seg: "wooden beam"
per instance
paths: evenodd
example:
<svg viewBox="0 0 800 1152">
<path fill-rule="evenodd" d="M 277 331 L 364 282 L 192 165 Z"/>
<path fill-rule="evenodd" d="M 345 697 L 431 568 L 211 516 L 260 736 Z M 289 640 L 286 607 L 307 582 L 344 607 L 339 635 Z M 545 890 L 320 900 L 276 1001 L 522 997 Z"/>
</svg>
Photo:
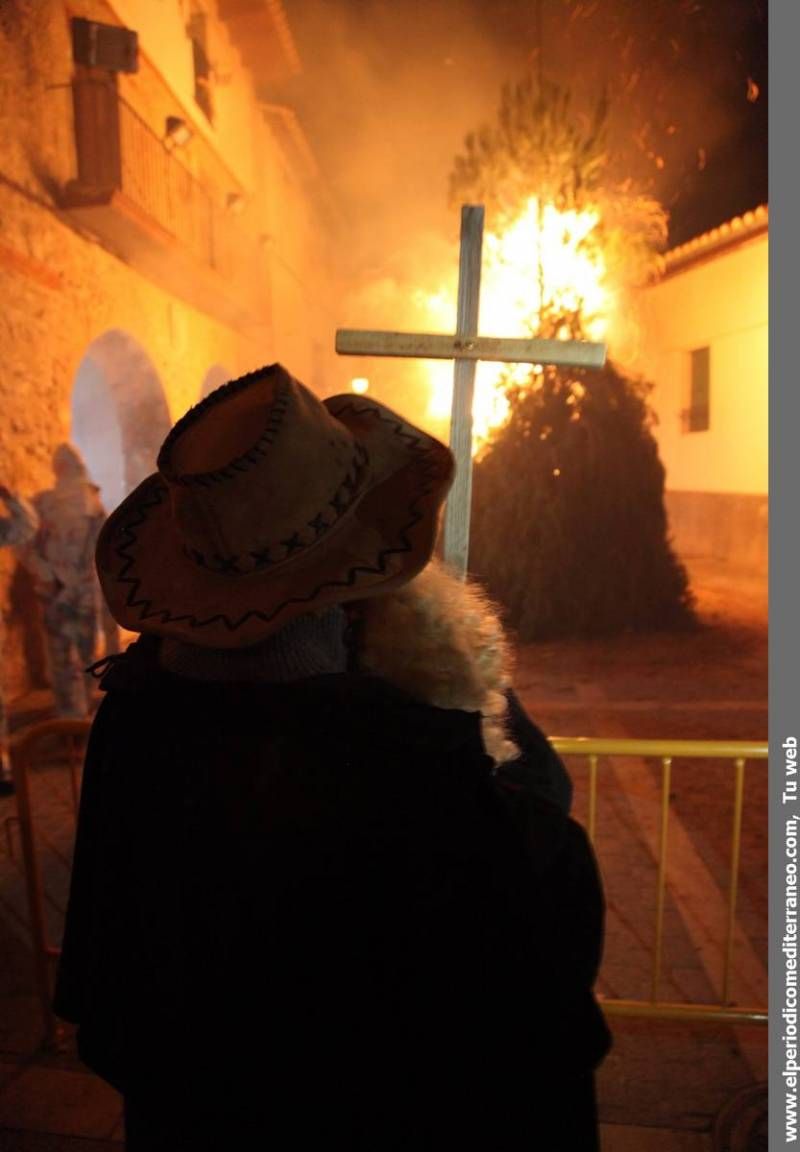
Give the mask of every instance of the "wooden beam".
<svg viewBox="0 0 800 1152">
<path fill-rule="evenodd" d="M 345 355 L 386 356 L 420 359 L 451 359 L 455 362 L 450 441 L 457 467 L 455 479 L 445 508 L 444 525 L 444 558 L 463 579 L 467 571 L 472 480 L 472 411 L 475 365 L 478 360 L 600 368 L 605 363 L 606 349 L 604 344 L 562 340 L 497 338 L 477 336 L 478 328 L 484 206 L 466 205 L 462 209 L 456 334 L 450 335 L 340 329 L 336 331 L 336 352 Z"/>
<path fill-rule="evenodd" d="M 472 335 L 426 334 L 370 330 L 338 329 L 336 333 L 336 351 L 340 354 L 351 355 L 399 357 L 521 363 L 542 363 L 567 366 L 603 367 L 606 355 L 606 345 L 601 343 L 519 338 L 496 338 Z"/>
<path fill-rule="evenodd" d="M 464 579 L 467 571 L 471 510 L 472 472 L 472 412 L 476 361 L 471 358 L 459 357 L 455 359 L 450 432 L 450 446 L 457 462 L 456 475 L 445 507 L 443 533 L 443 552 L 445 561 Z M 467 205 L 462 207 L 456 334 L 455 339 L 466 345 L 477 339 L 479 310 L 484 214 L 484 206 Z"/>
</svg>

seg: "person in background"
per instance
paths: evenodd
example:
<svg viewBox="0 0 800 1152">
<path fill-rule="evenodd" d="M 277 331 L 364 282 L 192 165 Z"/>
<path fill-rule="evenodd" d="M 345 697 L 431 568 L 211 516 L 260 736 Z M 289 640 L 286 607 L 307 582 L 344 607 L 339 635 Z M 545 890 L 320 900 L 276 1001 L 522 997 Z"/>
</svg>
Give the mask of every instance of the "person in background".
<svg viewBox="0 0 800 1152">
<path fill-rule="evenodd" d="M 509 764 L 547 752 L 506 724 L 509 654 L 495 611 L 478 590 L 431 561 L 440 513 L 455 468 L 450 450 L 375 400 L 347 395 L 319 400 L 277 364 L 220 387 L 177 423 L 162 446 L 155 471 L 111 514 L 100 535 L 96 557 L 102 588 L 116 621 L 141 638 L 106 662 L 85 763 L 72 881 L 54 1003 L 57 1014 L 77 1025 L 81 1059 L 123 1094 L 128 1152 L 274 1147 L 289 1152 L 329 1146 L 355 1152 L 417 1152 L 482 1146 L 497 1151 L 597 1152 L 594 1072 L 611 1041 L 593 990 L 602 948 L 604 904 L 597 866 L 583 829 Z M 552 768 L 537 762 L 526 778 L 546 781 Z"/>
<path fill-rule="evenodd" d="M 5 485 L 0 484 L 0 547 L 20 548 L 33 539 L 38 527 L 38 519 L 35 511 L 30 503 L 22 497 L 12 494 Z M 5 623 L 4 614 L 0 611 L 0 796 L 12 794 L 14 789 L 8 751 L 8 739 L 9 733 L 4 681 L 5 665 L 4 657 L 5 641 Z"/>
<path fill-rule="evenodd" d="M 99 590 L 94 569 L 94 552 L 105 515 L 97 486 L 92 483 L 79 453 L 72 445 L 63 442 L 53 451 L 54 488 L 39 493 L 33 500 L 39 519 L 39 530 L 21 557 L 31 573 L 43 613 L 43 620 L 56 712 L 59 717 L 84 717 L 90 712 L 85 670 L 94 657 L 99 622 Z"/>
</svg>

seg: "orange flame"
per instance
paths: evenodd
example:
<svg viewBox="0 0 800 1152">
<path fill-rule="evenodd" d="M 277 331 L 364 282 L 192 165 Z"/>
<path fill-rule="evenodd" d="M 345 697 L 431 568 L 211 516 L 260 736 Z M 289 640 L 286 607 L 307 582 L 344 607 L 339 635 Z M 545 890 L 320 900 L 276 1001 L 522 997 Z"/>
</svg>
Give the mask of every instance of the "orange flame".
<svg viewBox="0 0 800 1152">
<path fill-rule="evenodd" d="M 600 213 L 592 209 L 562 211 L 552 204 L 539 205 L 537 197 L 531 197 L 513 224 L 503 234 L 485 233 L 484 242 L 479 332 L 488 336 L 523 337 L 538 332 L 542 305 L 556 312 L 580 312 L 587 340 L 604 340 L 615 300 L 606 283 L 606 267 L 601 248 L 592 235 L 600 220 Z M 477 365 L 473 411 L 473 454 L 477 454 L 509 416 L 506 386 L 528 380 L 532 366 L 482 362 Z M 443 362 L 426 362 L 430 388 L 427 417 L 440 423 L 449 417 L 452 398 L 452 364 Z M 417 302 L 427 314 L 431 330 L 451 330 L 457 288 L 453 279 L 448 286 L 434 293 L 417 293 Z"/>
</svg>

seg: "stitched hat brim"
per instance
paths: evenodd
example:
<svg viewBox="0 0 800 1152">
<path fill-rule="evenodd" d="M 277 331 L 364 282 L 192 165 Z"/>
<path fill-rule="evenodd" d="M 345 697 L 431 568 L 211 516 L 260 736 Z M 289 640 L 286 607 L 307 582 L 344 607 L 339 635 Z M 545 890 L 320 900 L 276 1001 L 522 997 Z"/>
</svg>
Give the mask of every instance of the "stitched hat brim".
<svg viewBox="0 0 800 1152">
<path fill-rule="evenodd" d="M 299 615 L 334 604 L 380 594 L 413 578 L 426 565 L 433 551 L 440 509 L 455 474 L 451 451 L 374 400 L 346 395 L 324 400 L 325 406 L 366 449 L 372 462 L 370 478 L 363 493 L 338 523 L 318 544 L 264 572 L 241 574 L 220 573 L 202 567 L 187 553 L 173 517 L 169 487 L 159 473 L 152 475 L 136 488 L 110 516 L 101 533 L 96 553 L 98 576 L 112 615 L 123 628 L 175 637 L 203 647 L 232 648 L 254 645 Z"/>
</svg>

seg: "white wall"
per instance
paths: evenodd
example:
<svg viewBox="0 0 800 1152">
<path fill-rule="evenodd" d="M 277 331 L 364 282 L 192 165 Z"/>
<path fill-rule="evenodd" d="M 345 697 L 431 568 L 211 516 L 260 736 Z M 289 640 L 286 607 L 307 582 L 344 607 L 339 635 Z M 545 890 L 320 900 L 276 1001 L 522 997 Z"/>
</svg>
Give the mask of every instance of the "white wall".
<svg viewBox="0 0 800 1152">
<path fill-rule="evenodd" d="M 764 494 L 768 488 L 768 240 L 766 232 L 669 274 L 642 293 L 640 319 L 642 327 L 641 357 L 635 368 L 655 385 L 650 400 L 660 420 L 655 430 L 667 474 L 666 488 L 673 491 Z M 707 431 L 687 433 L 682 430 L 680 415 L 689 399 L 689 351 L 702 346 L 710 346 L 710 427 Z"/>
</svg>

